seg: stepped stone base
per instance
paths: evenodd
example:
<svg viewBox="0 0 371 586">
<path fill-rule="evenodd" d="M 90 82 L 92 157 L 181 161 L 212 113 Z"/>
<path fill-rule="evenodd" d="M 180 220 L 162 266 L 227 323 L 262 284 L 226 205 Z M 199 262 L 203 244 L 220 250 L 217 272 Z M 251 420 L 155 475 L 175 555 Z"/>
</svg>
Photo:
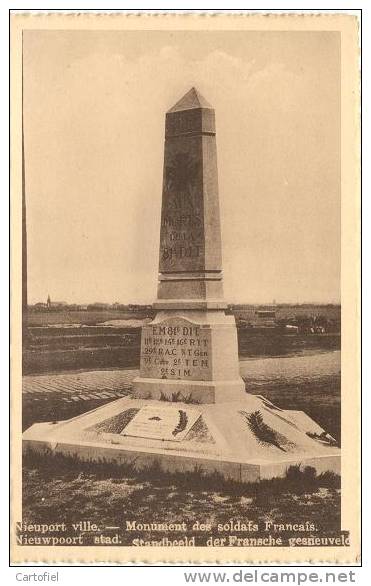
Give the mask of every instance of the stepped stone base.
<svg viewBox="0 0 371 586">
<path fill-rule="evenodd" d="M 319 473 L 329 470 L 340 473 L 340 451 L 331 437 L 318 425 L 301 411 L 282 410 L 262 397 L 245 394 L 239 402 L 208 404 L 194 404 L 127 398 L 123 398 L 87 413 L 64 422 L 35 424 L 23 433 L 23 450 L 33 450 L 43 453 L 60 453 L 86 460 L 133 464 L 137 469 L 150 468 L 154 464 L 167 471 L 176 472 L 192 471 L 196 468 L 204 474 L 220 473 L 223 477 L 245 482 L 284 475 L 290 465 L 313 466 Z"/>
</svg>

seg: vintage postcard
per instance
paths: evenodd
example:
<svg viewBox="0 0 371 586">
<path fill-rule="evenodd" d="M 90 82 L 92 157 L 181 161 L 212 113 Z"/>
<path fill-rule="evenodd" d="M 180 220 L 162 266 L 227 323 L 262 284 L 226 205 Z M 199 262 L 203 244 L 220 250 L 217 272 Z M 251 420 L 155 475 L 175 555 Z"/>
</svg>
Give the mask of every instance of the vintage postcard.
<svg viewBox="0 0 371 586">
<path fill-rule="evenodd" d="M 360 239 L 359 18 L 351 14 L 62 14 L 11 14 L 12 385 L 11 563 L 157 563 L 360 564 L 360 508 L 359 243 Z"/>
</svg>

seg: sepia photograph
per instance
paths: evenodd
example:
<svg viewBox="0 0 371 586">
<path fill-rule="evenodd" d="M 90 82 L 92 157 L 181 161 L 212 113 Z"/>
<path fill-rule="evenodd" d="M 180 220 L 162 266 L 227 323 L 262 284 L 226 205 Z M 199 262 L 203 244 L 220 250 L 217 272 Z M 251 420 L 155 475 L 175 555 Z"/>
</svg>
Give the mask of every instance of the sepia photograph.
<svg viewBox="0 0 371 586">
<path fill-rule="evenodd" d="M 112 561 L 138 560 L 301 561 L 359 562 L 359 413 L 357 251 L 358 160 L 357 18 L 353 16 L 237 17 L 203 18 L 192 15 L 134 18 L 53 14 L 12 18 L 13 174 L 14 317 L 13 434 L 13 561 L 61 560 Z"/>
</svg>

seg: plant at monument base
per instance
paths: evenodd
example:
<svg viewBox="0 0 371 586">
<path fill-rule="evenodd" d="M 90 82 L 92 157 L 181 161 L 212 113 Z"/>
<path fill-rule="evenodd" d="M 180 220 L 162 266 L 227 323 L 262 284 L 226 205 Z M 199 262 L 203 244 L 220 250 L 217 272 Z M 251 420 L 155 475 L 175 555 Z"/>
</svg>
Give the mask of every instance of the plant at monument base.
<svg viewBox="0 0 371 586">
<path fill-rule="evenodd" d="M 180 391 L 173 392 L 171 395 L 167 395 L 161 391 L 160 397 L 160 401 L 175 402 L 182 402 L 182 396 Z"/>
<path fill-rule="evenodd" d="M 148 400 L 152 399 L 152 397 L 151 392 L 146 392 L 148 393 L 143 393 L 143 396 L 141 393 L 140 399 L 143 400 Z M 135 400 L 135 397 L 132 396 L 131 399 Z"/>
<path fill-rule="evenodd" d="M 194 399 L 192 393 L 188 395 L 183 395 L 180 391 L 174 392 L 170 395 L 167 395 L 161 391 L 160 396 L 160 401 L 171 402 L 182 402 L 188 404 L 199 404 L 199 401 L 196 399 Z"/>
<path fill-rule="evenodd" d="M 317 482 L 317 476 L 315 468 L 310 466 L 307 466 L 302 469 L 302 467 L 299 463 L 298 465 L 290 465 L 287 470 L 285 475 L 289 488 L 293 491 L 297 491 L 301 489 L 306 492 L 309 492 L 315 489 Z"/>
<path fill-rule="evenodd" d="M 255 436 L 259 443 L 272 445 L 285 452 L 286 450 L 280 445 L 279 440 L 281 436 L 270 427 L 264 423 L 263 417 L 260 411 L 258 410 L 254 412 L 249 414 L 243 411 L 239 411 L 245 418 L 251 431 Z"/>
<path fill-rule="evenodd" d="M 187 404 L 199 404 L 199 401 L 193 397 L 192 393 L 188 394 L 190 395 L 184 396 L 183 394 L 183 402 Z"/>
</svg>

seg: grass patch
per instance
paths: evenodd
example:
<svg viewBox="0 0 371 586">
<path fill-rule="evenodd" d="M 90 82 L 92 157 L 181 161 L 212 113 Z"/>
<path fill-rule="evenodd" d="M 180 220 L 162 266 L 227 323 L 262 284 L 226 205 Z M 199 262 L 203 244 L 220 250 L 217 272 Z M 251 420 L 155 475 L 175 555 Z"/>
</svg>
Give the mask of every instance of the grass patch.
<svg viewBox="0 0 371 586">
<path fill-rule="evenodd" d="M 272 495 L 288 492 L 295 494 L 304 494 L 323 487 L 336 489 L 340 487 L 340 477 L 332 472 L 328 472 L 317 475 L 315 469 L 309 466 L 304 467 L 300 465 L 290 466 L 287 471 L 285 477 L 270 479 L 252 483 L 244 483 L 231 479 L 226 479 L 216 471 L 211 474 L 205 474 L 201 468 L 196 465 L 192 471 L 176 472 L 170 472 L 163 470 L 159 461 L 155 460 L 150 466 L 138 469 L 136 465 L 136 458 L 128 462 L 120 463 L 103 460 L 97 462 L 80 460 L 75 456 L 68 456 L 58 453 L 41 454 L 30 450 L 24 455 L 23 464 L 25 469 L 38 469 L 44 477 L 55 478 L 73 479 L 80 475 L 93 476 L 98 480 L 107 479 L 123 479 L 132 478 L 138 482 L 150 480 L 154 485 L 163 486 L 175 485 L 181 488 L 187 488 L 198 491 L 215 490 L 216 485 L 219 491 L 229 495 L 242 496 L 255 496 L 263 494 Z"/>
<path fill-rule="evenodd" d="M 198 468 L 181 474 L 165 472 L 157 462 L 144 470 L 137 470 L 135 460 L 122 465 L 105 462 L 85 462 L 58 454 L 41 455 L 29 452 L 24 456 L 23 479 L 23 521 L 27 523 L 47 523 L 64 522 L 68 525 L 84 519 L 96 523 L 103 533 L 106 526 L 118 526 L 125 529 L 126 521 L 135 519 L 139 522 L 154 522 L 187 523 L 187 536 L 193 536 L 193 523 L 197 520 L 213 525 L 210 534 L 224 535 L 216 530 L 218 525 L 228 523 L 230 519 L 251 520 L 259 524 L 259 532 L 253 535 L 265 535 L 264 523 L 267 519 L 276 523 L 304 523 L 308 521 L 315 526 L 314 535 L 338 535 L 340 530 L 340 478 L 333 473 L 316 474 L 313 468 L 290 467 L 285 477 L 247 484 L 225 479 L 218 473 L 206 475 Z M 154 532 L 129 532 L 121 532 L 122 545 L 131 545 L 133 538 L 158 539 L 164 536 Z M 183 538 L 184 534 L 171 533 L 171 539 Z M 293 532 L 287 531 L 283 536 L 287 540 Z M 201 538 L 197 537 L 195 545 L 202 545 Z"/>
</svg>

